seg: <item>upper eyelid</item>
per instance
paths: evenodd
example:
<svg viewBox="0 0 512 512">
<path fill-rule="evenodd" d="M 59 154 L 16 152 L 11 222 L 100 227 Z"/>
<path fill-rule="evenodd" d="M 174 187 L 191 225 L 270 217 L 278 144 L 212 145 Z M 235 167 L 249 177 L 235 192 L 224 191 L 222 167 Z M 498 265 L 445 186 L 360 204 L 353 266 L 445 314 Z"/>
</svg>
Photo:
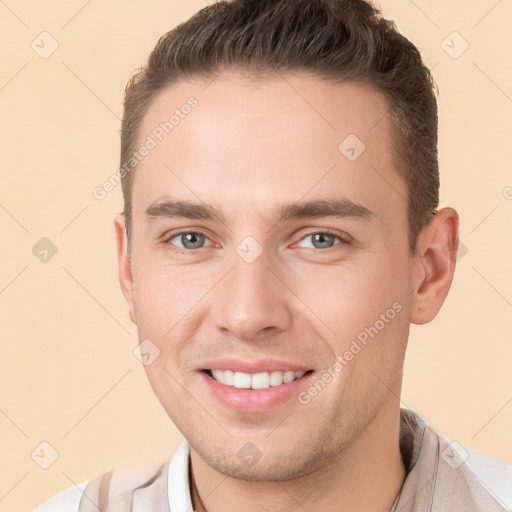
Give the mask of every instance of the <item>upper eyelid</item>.
<svg viewBox="0 0 512 512">
<path fill-rule="evenodd" d="M 343 242 L 347 242 L 348 241 L 346 240 L 351 238 L 348 234 L 344 236 L 335 232 L 332 232 L 328 230 L 320 230 L 316 231 L 312 231 L 305 234 L 298 240 L 299 242 L 303 240 L 305 238 L 312 235 L 320 233 L 322 234 L 326 234 L 330 236 L 333 236 Z"/>
<path fill-rule="evenodd" d="M 213 240 L 206 234 L 199 230 L 189 230 L 185 229 L 181 231 L 179 231 L 170 235 L 166 235 L 164 238 L 164 242 L 170 242 L 170 240 L 184 234 L 190 234 L 188 233 L 198 234 L 203 236 L 213 244 L 214 244 Z M 193 251 L 195 249 L 193 249 L 189 251 Z"/>
<path fill-rule="evenodd" d="M 346 233 L 342 234 L 338 233 L 334 230 L 326 228 L 321 228 L 315 229 L 316 228 L 302 235 L 294 244 L 301 242 L 305 238 L 313 235 L 318 233 L 327 234 L 336 237 L 342 243 L 346 244 L 352 241 L 352 237 Z M 182 230 L 167 236 L 165 236 L 164 241 L 168 242 L 172 239 L 181 235 L 190 233 L 202 235 L 212 243 L 215 244 L 207 234 L 202 231 L 198 229 L 184 229 Z M 202 248 L 196 249 L 187 249 L 190 251 L 198 250 Z"/>
</svg>

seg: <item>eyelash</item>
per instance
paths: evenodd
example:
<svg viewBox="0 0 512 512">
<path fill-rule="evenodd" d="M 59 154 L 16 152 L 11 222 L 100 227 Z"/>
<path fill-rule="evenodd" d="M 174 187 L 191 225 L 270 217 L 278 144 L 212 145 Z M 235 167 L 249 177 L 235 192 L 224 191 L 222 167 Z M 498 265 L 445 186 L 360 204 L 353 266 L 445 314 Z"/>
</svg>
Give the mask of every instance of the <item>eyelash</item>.
<svg viewBox="0 0 512 512">
<path fill-rule="evenodd" d="M 311 231 L 303 235 L 299 241 L 300 242 L 305 238 L 312 235 L 317 234 L 325 234 L 330 235 L 338 239 L 340 242 L 339 244 L 335 244 L 331 247 L 326 249 L 319 249 L 311 248 L 317 252 L 322 252 L 326 253 L 336 250 L 337 245 L 343 245 L 347 246 L 351 244 L 350 237 L 347 235 L 344 237 L 337 232 L 333 230 L 327 229 Z"/>
<path fill-rule="evenodd" d="M 326 249 L 307 248 L 317 251 L 316 252 L 328 253 L 336 249 L 336 246 L 340 245 L 351 246 L 351 241 L 348 236 L 346 238 L 342 236 L 337 232 L 329 229 L 323 229 L 309 232 L 305 234 L 300 238 L 299 242 L 309 236 L 316 234 L 325 234 L 330 235 L 338 239 L 340 243 Z M 204 232 L 193 230 L 180 230 L 180 231 L 173 233 L 165 238 L 164 242 L 165 246 L 179 254 L 194 254 L 198 251 L 205 248 L 205 247 L 194 249 L 184 249 L 177 247 L 170 243 L 170 240 L 182 234 L 198 234 L 203 236 L 209 240 L 208 236 Z"/>
</svg>

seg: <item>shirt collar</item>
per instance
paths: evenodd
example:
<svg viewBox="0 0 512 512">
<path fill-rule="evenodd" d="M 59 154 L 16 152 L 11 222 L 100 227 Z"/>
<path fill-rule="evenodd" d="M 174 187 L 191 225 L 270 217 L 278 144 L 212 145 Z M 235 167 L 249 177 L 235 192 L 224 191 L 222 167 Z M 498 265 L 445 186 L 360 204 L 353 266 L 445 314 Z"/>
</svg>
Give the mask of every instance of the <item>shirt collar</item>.
<svg viewBox="0 0 512 512">
<path fill-rule="evenodd" d="M 410 409 L 400 408 L 400 448 L 406 471 L 406 477 L 400 495 L 396 510 L 409 510 L 413 509 L 430 510 L 434 493 L 434 487 L 437 471 L 439 448 L 439 438 L 420 415 Z M 190 449 L 188 441 L 184 441 L 180 446 L 169 464 L 168 479 L 168 495 L 169 507 L 172 512 L 193 512 L 190 487 Z"/>
<path fill-rule="evenodd" d="M 409 409 L 400 408 L 400 448 L 406 471 L 406 476 L 400 493 L 400 497 L 396 507 L 396 511 L 405 510 L 419 510 L 430 511 L 432 506 L 439 459 L 439 437 L 419 414 Z"/>
<path fill-rule="evenodd" d="M 169 464 L 168 481 L 168 498 L 170 511 L 175 512 L 192 512 L 194 509 L 192 505 L 189 474 L 190 468 L 190 449 L 188 441 L 184 441 L 180 446 Z"/>
</svg>

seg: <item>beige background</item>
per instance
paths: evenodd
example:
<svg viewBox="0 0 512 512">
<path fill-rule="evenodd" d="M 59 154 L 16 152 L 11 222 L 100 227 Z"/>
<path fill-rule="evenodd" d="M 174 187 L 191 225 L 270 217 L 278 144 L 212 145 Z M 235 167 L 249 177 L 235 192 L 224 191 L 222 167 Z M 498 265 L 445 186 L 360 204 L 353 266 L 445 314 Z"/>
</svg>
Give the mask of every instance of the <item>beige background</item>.
<svg viewBox="0 0 512 512">
<path fill-rule="evenodd" d="M 58 492 L 118 464 L 170 458 L 183 439 L 157 401 L 133 352 L 138 340 L 118 285 L 112 219 L 114 213 L 122 208 L 120 186 L 100 202 L 91 193 L 117 169 L 122 93 L 129 74 L 143 62 L 159 36 L 205 5 L 204 0 L 98 1 L 29 1 L 0 0 L 1 65 L 0 86 L 0 164 L 2 183 L 0 194 L 1 257 L 0 274 L 1 345 L 0 372 L 0 414 L 1 452 L 0 512 L 28 510 Z M 384 0 L 378 5 L 422 51 L 439 84 L 441 189 L 441 206 L 453 206 L 459 213 L 462 248 L 451 291 L 436 321 L 424 326 L 412 326 L 404 378 L 403 403 L 416 410 L 443 435 L 512 463 L 512 269 L 512 180 L 511 165 L 512 101 L 511 0 Z M 44 264 L 31 250 L 42 237 L 48 237 L 59 251 Z M 60 47 L 45 60 L 30 47 L 33 40 L 40 52 L 51 48 L 48 36 L 37 37 L 46 30 Z M 50 449 L 41 442 L 48 442 L 60 455 L 46 470 L 37 463 L 49 462 Z M 451 32 L 458 31 L 470 47 L 457 58 L 451 58 L 465 42 Z"/>
</svg>

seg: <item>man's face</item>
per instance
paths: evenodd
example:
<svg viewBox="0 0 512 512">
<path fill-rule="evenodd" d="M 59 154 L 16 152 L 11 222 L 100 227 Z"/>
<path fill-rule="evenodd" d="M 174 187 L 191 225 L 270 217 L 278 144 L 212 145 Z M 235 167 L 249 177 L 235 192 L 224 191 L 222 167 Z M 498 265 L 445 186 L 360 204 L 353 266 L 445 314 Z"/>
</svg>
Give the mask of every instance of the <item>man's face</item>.
<svg viewBox="0 0 512 512">
<path fill-rule="evenodd" d="M 131 268 L 133 288 L 125 292 L 141 339 L 159 348 L 161 354 L 145 368 L 151 384 L 166 411 L 201 458 L 226 475 L 255 480 L 280 480 L 306 474 L 348 448 L 378 415 L 389 414 L 399 395 L 404 354 L 409 330 L 413 266 L 408 250 L 405 185 L 397 174 L 391 155 L 390 121 L 383 96 L 363 84 L 330 84 L 307 75 L 278 77 L 255 83 L 226 72 L 207 86 L 208 81 L 181 81 L 162 91 L 147 111 L 138 137 L 142 147 L 149 135 L 157 144 L 137 166 L 132 195 L 133 238 Z M 174 200 L 214 208 L 219 218 L 175 216 L 175 207 L 154 207 Z M 334 208 L 333 212 L 353 214 L 334 216 L 313 208 L 299 215 L 278 217 L 308 203 L 343 200 L 367 208 Z M 166 134 L 157 128 L 193 96 L 198 104 Z M 242 385 L 268 386 L 270 378 L 276 384 L 265 389 L 241 389 L 214 381 L 207 370 L 229 370 L 218 377 Z M 280 370 L 308 372 L 293 382 L 279 384 Z"/>
</svg>

